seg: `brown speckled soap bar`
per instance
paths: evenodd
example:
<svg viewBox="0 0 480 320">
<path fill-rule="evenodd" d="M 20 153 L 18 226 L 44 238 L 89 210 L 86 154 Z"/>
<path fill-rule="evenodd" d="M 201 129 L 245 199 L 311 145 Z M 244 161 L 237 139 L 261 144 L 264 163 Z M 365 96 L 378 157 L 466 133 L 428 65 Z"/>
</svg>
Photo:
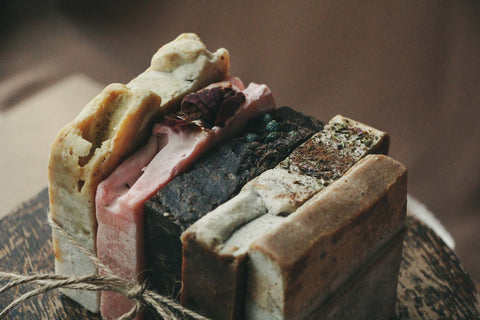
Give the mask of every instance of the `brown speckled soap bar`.
<svg viewBox="0 0 480 320">
<path fill-rule="evenodd" d="M 370 319 L 361 316 L 351 303 L 357 299 L 362 310 L 378 319 L 384 319 L 392 314 L 395 302 L 397 278 L 401 256 L 401 247 L 406 210 L 407 170 L 402 164 L 386 156 L 380 155 L 369 155 L 354 166 L 342 177 L 320 192 L 287 218 L 274 230 L 254 241 L 248 252 L 247 298 L 246 311 L 248 319 L 336 319 L 340 313 L 342 319 Z M 371 263 L 375 271 L 366 275 L 371 281 L 364 283 L 358 291 L 363 293 L 356 297 L 345 299 L 337 298 L 339 291 L 361 276 Z M 373 289 L 380 285 L 384 290 L 379 294 Z M 344 310 L 330 301 L 337 299 Z M 375 313 L 368 312 L 375 306 Z"/>
</svg>

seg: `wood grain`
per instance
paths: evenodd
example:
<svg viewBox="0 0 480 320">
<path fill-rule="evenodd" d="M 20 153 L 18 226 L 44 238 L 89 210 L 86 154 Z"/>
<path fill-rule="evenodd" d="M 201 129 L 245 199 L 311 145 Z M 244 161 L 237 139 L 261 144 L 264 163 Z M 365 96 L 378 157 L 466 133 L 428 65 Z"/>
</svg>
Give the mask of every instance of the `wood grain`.
<svg viewBox="0 0 480 320">
<path fill-rule="evenodd" d="M 407 217 L 408 232 L 405 238 L 397 294 L 397 304 L 392 320 L 397 319 L 480 319 L 475 285 L 456 256 L 431 229 L 412 217 Z M 48 194 L 46 188 L 30 201 L 25 203 L 15 212 L 0 221 L 0 270 L 25 274 L 54 272 L 54 262 L 51 239 L 51 231 L 46 218 L 48 210 Z M 95 315 L 80 307 L 74 302 L 55 291 L 29 300 L 10 313 L 5 319 L 101 319 L 100 315 Z M 19 290 L 11 290 L 0 296 L 0 310 L 20 294 Z M 29 288 L 24 288 L 20 292 L 24 292 Z M 6 283 L 0 280 L 0 285 Z"/>
<path fill-rule="evenodd" d="M 54 272 L 54 260 L 52 247 L 51 230 L 47 222 L 48 202 L 48 193 L 45 188 L 32 200 L 24 204 L 15 212 L 0 221 L 0 270 L 24 274 L 43 273 L 49 273 Z M 80 307 L 68 298 L 55 291 L 32 299 L 20 306 L 8 315 L 6 319 L 22 319 L 26 320 L 43 319 L 101 319 L 101 317 L 93 314 Z M 27 292 L 27 286 L 22 290 L 12 290 L 0 296 L 0 309 L 2 309 L 22 292 Z M 2 280 L 1 284 L 6 283 Z"/>
<path fill-rule="evenodd" d="M 415 218 L 408 216 L 407 221 L 408 230 L 404 243 L 397 292 L 396 319 L 480 319 L 478 308 L 478 293 L 474 283 L 453 251 L 428 227 Z"/>
</svg>

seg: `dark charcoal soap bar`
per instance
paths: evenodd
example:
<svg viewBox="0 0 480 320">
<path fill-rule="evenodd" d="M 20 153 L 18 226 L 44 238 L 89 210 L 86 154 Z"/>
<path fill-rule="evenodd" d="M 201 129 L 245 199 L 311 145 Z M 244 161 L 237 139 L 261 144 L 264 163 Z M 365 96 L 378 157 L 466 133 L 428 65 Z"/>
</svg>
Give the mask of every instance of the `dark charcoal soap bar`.
<svg viewBox="0 0 480 320">
<path fill-rule="evenodd" d="M 243 133 L 211 150 L 194 164 L 190 170 L 177 177 L 150 199 L 145 205 L 145 236 L 147 276 L 151 287 L 165 294 L 175 295 L 179 290 L 181 274 L 182 248 L 180 236 L 183 231 L 196 221 L 219 205 L 236 195 L 247 182 L 265 171 L 274 167 L 309 137 L 323 128 L 323 123 L 286 107 L 282 107 L 251 121 Z"/>
</svg>

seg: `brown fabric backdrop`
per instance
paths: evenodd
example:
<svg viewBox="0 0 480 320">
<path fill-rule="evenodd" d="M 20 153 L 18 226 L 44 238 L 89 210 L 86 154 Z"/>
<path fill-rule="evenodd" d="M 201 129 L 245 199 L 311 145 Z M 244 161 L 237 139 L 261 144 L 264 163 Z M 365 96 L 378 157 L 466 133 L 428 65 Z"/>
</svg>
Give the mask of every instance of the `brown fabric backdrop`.
<svg viewBox="0 0 480 320">
<path fill-rule="evenodd" d="M 473 276 L 480 280 L 480 146 L 480 111 L 480 7 L 476 1 L 417 1 L 269 1 L 111 1 L 44 1 L 0 0 L 0 108 L 5 112 L 18 101 L 73 72 L 81 72 L 102 83 L 126 82 L 147 67 L 152 54 L 163 44 L 182 32 L 197 32 L 211 49 L 227 47 L 232 57 L 232 72 L 246 80 L 270 84 L 279 105 L 288 105 L 325 120 L 339 113 L 388 131 L 392 138 L 391 154 L 409 167 L 409 192 L 427 205 L 441 220 L 457 241 L 457 252 Z M 4 89 L 19 77 L 31 79 L 12 91 Z"/>
</svg>

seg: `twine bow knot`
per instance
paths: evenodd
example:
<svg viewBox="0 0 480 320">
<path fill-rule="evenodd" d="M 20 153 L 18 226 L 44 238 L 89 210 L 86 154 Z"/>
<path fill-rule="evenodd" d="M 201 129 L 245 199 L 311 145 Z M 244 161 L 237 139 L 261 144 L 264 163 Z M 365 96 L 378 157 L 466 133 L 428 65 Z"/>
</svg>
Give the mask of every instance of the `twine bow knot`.
<svg viewBox="0 0 480 320">
<path fill-rule="evenodd" d="M 145 290 L 145 285 L 143 284 L 137 284 L 127 292 L 126 296 L 131 299 L 139 300 L 143 295 Z"/>
</svg>

